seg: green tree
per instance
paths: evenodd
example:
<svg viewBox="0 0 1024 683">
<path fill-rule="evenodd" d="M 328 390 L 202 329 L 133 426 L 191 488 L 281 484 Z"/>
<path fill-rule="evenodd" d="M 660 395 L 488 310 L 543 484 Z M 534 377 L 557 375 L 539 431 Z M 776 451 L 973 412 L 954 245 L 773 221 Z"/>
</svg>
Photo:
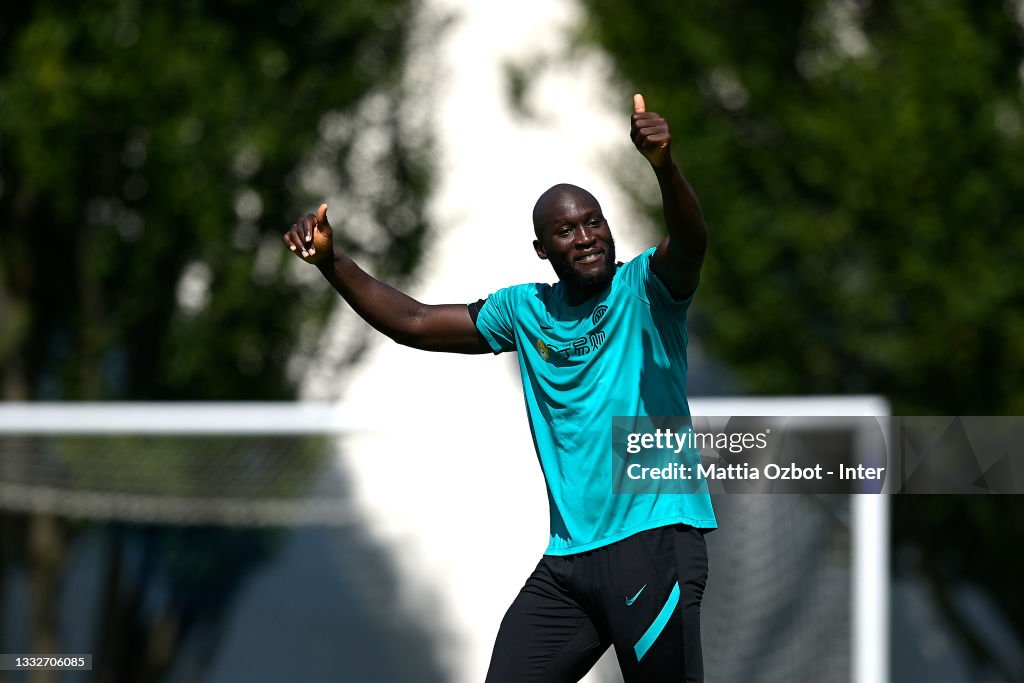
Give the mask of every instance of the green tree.
<svg viewBox="0 0 1024 683">
<path fill-rule="evenodd" d="M 412 86 L 404 76 L 421 10 L 417 0 L 306 0 L 157 3 L 122 0 L 73 3 L 5 3 L 0 11 L 0 371 L 5 400 L 154 400 L 285 399 L 295 396 L 305 356 L 314 352 L 338 297 L 281 245 L 280 237 L 297 215 L 331 196 L 336 238 L 351 254 L 395 282 L 415 269 L 428 229 L 422 209 L 430 188 L 430 142 L 422 112 L 405 104 Z M 96 668 L 101 680 L 159 680 L 190 628 L 215 627 L 224 616 L 224 600 L 181 600 L 199 567 L 219 581 L 218 594 L 228 600 L 244 573 L 268 555 L 276 534 L 258 530 L 230 538 L 215 529 L 113 528 L 105 566 L 107 589 Z M 72 540 L 83 528 L 47 514 L 8 514 L 1 518 L 0 565 L 25 564 L 32 579 L 32 645 L 39 651 L 55 651 L 58 587 Z M 132 452 L 117 452 L 115 469 L 154 495 L 174 495 L 219 481 L 197 479 L 190 453 L 168 453 L 159 471 L 136 472 Z M 325 448 L 272 462 L 248 453 L 276 484 L 264 495 L 285 496 L 305 483 L 329 450 Z M 61 465 L 74 486 L 92 490 L 97 457 L 62 444 L 45 455 Z M 173 600 L 155 625 L 144 615 L 144 596 L 162 581 Z M 137 578 L 120 575 L 129 544 L 146 559 Z M 342 367 L 353 362 L 362 346 L 357 338 L 337 360 Z M 27 443 L 16 437 L 0 445 L 8 453 Z"/>
<path fill-rule="evenodd" d="M 581 0 L 584 16 L 578 44 L 609 56 L 622 86 L 624 119 L 632 92 L 644 92 L 649 108 L 664 114 L 672 126 L 674 155 L 699 194 L 712 236 L 691 326 L 708 351 L 733 369 L 753 394 L 876 393 L 889 397 L 896 415 L 1024 414 L 1024 284 L 1019 265 L 1024 255 L 1024 23 L 1019 2 L 896 0 L 665 1 L 640 5 L 623 0 Z M 897 549 L 910 546 L 944 613 L 984 670 L 1018 680 L 953 606 L 952 589 L 965 579 L 983 586 L 1004 605 L 1019 605 L 1024 507 L 1009 499 L 907 496 L 893 499 L 893 539 Z M 521 95 L 527 67 L 512 71 L 511 93 Z M 1023 634 L 1024 616 L 1010 608 L 1005 614 Z M 622 180 L 638 199 L 644 197 L 633 178 Z M 661 207 L 639 200 L 655 220 Z"/>
<path fill-rule="evenodd" d="M 657 2 L 639 7 L 623 0 L 586 0 L 582 42 L 609 55 L 626 92 L 643 91 L 650 108 L 664 114 L 672 124 L 674 153 L 701 199 L 712 235 L 699 301 L 692 313 L 692 327 L 710 352 L 734 368 L 753 393 L 879 393 L 889 396 L 898 414 L 1020 414 L 1024 408 L 1020 358 L 1024 357 L 1024 283 L 1015 266 L 1024 252 L 1024 113 L 1020 66 L 1024 57 L 1024 34 L 1013 3 L 813 0 L 762 3 L 749 0 Z M 655 218 L 661 208 L 653 202 L 644 206 Z"/>
<path fill-rule="evenodd" d="M 256 3 L 240 1 L 161 3 L 110 0 L 92 3 L 7 3 L 0 16 L 0 315 L 0 357 L 7 399 L 281 399 L 293 396 L 297 377 L 287 375 L 289 358 L 312 350 L 336 297 L 281 247 L 280 235 L 298 215 L 328 194 L 345 200 L 332 214 L 341 234 L 373 237 L 343 245 L 385 274 L 400 279 L 415 267 L 427 229 L 422 210 L 427 191 L 429 144 L 421 115 L 402 104 L 415 0 Z"/>
</svg>

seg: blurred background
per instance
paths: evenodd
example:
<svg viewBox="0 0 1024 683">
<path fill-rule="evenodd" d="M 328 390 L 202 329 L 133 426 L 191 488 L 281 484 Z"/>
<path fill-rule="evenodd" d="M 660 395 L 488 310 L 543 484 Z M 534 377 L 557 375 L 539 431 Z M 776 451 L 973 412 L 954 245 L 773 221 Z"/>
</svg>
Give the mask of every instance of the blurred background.
<svg viewBox="0 0 1024 683">
<path fill-rule="evenodd" d="M 481 681 L 500 617 L 543 551 L 547 528 L 546 496 L 530 443 L 514 358 L 426 356 L 376 337 L 279 239 L 296 217 L 326 200 L 339 242 L 371 272 L 429 302 L 474 301 L 507 284 L 554 279 L 532 252 L 529 215 L 537 195 L 556 181 L 583 185 L 601 200 L 625 258 L 660 238 L 657 183 L 627 137 L 633 91 L 672 123 L 674 155 L 698 193 L 713 236 L 699 296 L 691 310 L 691 396 L 877 395 L 898 415 L 1020 415 L 1024 407 L 1024 1 L 779 1 L 527 1 L 510 5 L 431 0 L 142 3 L 5 3 L 0 11 L 0 378 L 6 407 L 46 402 L 338 401 L 349 430 L 255 436 L 138 434 L 122 424 L 105 436 L 9 429 L 0 436 L 0 653 L 93 653 L 92 673 L 0 673 L 0 681 Z M 892 496 L 889 673 L 894 681 L 1024 681 L 1024 503 L 1017 496 Z M 744 628 L 791 639 L 744 637 L 747 659 L 708 659 L 708 680 L 850 680 L 848 606 L 812 622 L 792 604 L 761 621 L 765 603 L 722 603 L 728 593 L 772 594 L 772 575 L 721 563 L 717 581 L 714 548 L 707 609 L 737 620 L 704 635 L 724 652 Z M 723 528 L 708 539 L 721 547 L 774 530 L 820 550 L 802 565 L 807 579 L 842 584 L 849 573 L 847 500 L 772 497 L 772 529 L 749 528 L 766 510 L 720 506 Z M 603 665 L 590 680 L 615 681 L 615 667 Z"/>
</svg>

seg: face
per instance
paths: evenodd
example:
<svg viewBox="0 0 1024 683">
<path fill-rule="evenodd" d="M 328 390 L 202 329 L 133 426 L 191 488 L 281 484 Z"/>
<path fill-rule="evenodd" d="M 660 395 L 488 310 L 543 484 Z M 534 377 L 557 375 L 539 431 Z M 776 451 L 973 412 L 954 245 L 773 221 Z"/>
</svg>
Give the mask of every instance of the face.
<svg viewBox="0 0 1024 683">
<path fill-rule="evenodd" d="M 610 283 L 615 273 L 615 246 L 609 227 L 595 198 L 584 190 L 570 186 L 556 186 L 543 195 L 535 208 L 534 221 L 538 238 L 534 243 L 538 256 L 549 261 L 561 281 L 571 288 L 586 290 L 598 290 Z"/>
</svg>

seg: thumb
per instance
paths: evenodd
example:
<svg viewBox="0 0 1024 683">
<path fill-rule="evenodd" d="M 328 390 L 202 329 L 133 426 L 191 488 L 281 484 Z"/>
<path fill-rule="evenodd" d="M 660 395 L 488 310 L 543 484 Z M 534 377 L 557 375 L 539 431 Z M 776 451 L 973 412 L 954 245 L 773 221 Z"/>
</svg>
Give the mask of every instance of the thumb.
<svg viewBox="0 0 1024 683">
<path fill-rule="evenodd" d="M 633 104 L 635 113 L 642 113 L 646 112 L 646 108 L 644 98 L 641 94 L 638 93 L 633 95 Z"/>
<path fill-rule="evenodd" d="M 326 203 L 322 203 L 319 208 L 317 214 L 317 221 L 319 225 L 327 226 L 329 229 L 330 225 L 327 216 L 328 205 Z"/>
</svg>

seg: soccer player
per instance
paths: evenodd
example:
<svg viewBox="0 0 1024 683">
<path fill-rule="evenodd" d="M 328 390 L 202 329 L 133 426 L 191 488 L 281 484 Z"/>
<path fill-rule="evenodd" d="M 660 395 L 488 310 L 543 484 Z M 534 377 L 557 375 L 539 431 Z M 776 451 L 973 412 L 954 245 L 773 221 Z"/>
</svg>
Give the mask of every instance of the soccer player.
<svg viewBox="0 0 1024 683">
<path fill-rule="evenodd" d="M 665 118 L 646 110 L 642 95 L 637 94 L 631 121 L 631 141 L 651 165 L 660 186 L 668 237 L 625 264 L 615 262 L 615 243 L 598 201 L 585 189 L 559 184 L 542 193 L 533 210 L 536 254 L 550 262 L 558 278 L 557 284 L 525 284 L 502 289 L 472 304 L 426 305 L 371 277 L 344 254 L 334 250 L 326 203 L 297 221 L 282 239 L 303 260 L 315 264 L 340 295 L 373 327 L 401 344 L 425 350 L 470 353 L 515 351 L 518 355 L 531 430 L 548 489 L 551 521 L 549 547 L 501 622 L 487 677 L 488 683 L 578 681 L 613 644 L 625 681 L 703 681 L 699 615 L 708 568 L 704 533 L 717 525 L 707 491 L 683 494 L 613 493 L 611 443 L 612 417 L 690 415 L 686 398 L 686 313 L 696 290 L 707 243 L 707 229 L 696 197 L 671 155 L 671 136 Z"/>
</svg>

